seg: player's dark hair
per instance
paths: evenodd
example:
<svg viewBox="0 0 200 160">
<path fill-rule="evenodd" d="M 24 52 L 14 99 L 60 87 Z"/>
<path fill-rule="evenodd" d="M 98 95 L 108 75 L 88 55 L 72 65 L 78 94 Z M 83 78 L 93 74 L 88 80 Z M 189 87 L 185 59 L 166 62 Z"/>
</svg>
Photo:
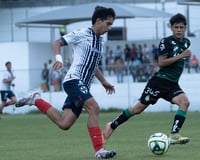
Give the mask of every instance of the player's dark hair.
<svg viewBox="0 0 200 160">
<path fill-rule="evenodd" d="M 172 16 L 170 20 L 170 24 L 171 26 L 176 23 L 184 23 L 182 24 L 187 25 L 186 18 L 185 16 L 179 13 L 175 14 L 177 15 Z"/>
<path fill-rule="evenodd" d="M 92 17 L 92 25 L 94 25 L 96 21 L 97 18 L 100 18 L 101 20 L 105 20 L 109 17 L 113 17 L 114 20 L 115 18 L 115 12 L 112 8 L 108 8 L 100 6 L 96 6 L 95 10 Z"/>
<path fill-rule="evenodd" d="M 8 64 L 11 64 L 10 60 L 9 62 L 8 60 L 5 64 L 6 67 Z"/>
</svg>

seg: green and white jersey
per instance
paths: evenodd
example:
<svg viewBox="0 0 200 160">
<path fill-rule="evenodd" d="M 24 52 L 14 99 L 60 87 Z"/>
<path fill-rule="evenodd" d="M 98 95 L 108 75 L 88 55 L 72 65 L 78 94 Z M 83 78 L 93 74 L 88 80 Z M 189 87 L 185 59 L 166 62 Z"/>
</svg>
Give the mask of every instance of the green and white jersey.
<svg viewBox="0 0 200 160">
<path fill-rule="evenodd" d="M 158 56 L 167 56 L 168 58 L 176 56 L 180 54 L 190 46 L 190 40 L 187 38 L 183 38 L 182 41 L 179 41 L 173 38 L 173 36 L 168 36 L 170 37 L 163 38 L 160 42 L 159 47 L 159 51 Z M 172 82 L 178 82 L 179 79 L 183 71 L 184 67 L 185 58 L 183 58 L 170 65 L 165 67 L 161 67 L 158 72 L 155 73 L 154 76 L 166 79 Z"/>
</svg>

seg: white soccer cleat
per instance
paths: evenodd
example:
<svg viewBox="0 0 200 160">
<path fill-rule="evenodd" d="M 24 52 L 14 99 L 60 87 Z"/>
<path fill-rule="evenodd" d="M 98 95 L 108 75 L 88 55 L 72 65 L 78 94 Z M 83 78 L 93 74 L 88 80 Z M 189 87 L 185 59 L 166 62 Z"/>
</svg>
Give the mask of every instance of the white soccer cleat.
<svg viewBox="0 0 200 160">
<path fill-rule="evenodd" d="M 185 144 L 189 142 L 191 140 L 187 137 L 184 137 L 177 133 L 173 134 L 172 134 L 169 136 L 170 144 L 174 145 L 172 144 Z"/>
<path fill-rule="evenodd" d="M 96 152 L 95 157 L 99 159 L 108 159 L 113 157 L 117 154 L 116 153 L 115 151 L 109 151 L 102 148 L 101 150 L 100 148 L 100 150 Z"/>
<path fill-rule="evenodd" d="M 40 93 L 36 92 L 34 92 L 34 93 L 29 96 L 30 97 L 20 99 L 15 105 L 17 107 L 21 107 L 25 105 L 29 105 L 30 106 L 35 104 L 35 100 L 38 99 L 42 98 L 41 97 Z"/>
</svg>

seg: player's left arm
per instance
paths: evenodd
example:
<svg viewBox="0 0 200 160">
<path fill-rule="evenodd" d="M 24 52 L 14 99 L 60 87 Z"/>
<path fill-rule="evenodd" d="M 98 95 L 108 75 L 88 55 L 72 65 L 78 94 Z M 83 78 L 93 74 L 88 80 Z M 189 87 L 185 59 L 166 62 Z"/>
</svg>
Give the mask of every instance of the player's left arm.
<svg viewBox="0 0 200 160">
<path fill-rule="evenodd" d="M 98 68 L 95 73 L 95 75 L 97 78 L 101 83 L 106 90 L 107 93 L 110 94 L 115 93 L 115 89 L 113 85 L 108 82 L 107 82 L 99 68 Z"/>
</svg>

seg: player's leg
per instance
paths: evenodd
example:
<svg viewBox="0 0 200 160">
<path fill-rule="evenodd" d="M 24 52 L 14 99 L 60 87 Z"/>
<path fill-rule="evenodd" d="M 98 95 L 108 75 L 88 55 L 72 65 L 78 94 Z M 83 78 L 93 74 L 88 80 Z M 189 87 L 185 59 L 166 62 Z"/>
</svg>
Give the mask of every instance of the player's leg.
<svg viewBox="0 0 200 160">
<path fill-rule="evenodd" d="M 104 143 L 104 141 L 102 131 L 99 125 L 99 107 L 97 103 L 93 97 L 91 97 L 85 101 L 83 106 L 88 113 L 88 120 L 87 124 L 88 130 L 93 146 L 94 149 L 96 153 L 95 152 L 95 157 L 100 158 L 111 158 L 115 156 L 116 154 L 116 152 L 115 151 L 111 151 L 105 150 L 103 145 Z"/>
<path fill-rule="evenodd" d="M 12 91 L 1 91 L 1 98 L 2 104 L 0 106 L 0 114 L 2 114 L 3 108 L 11 105 L 15 104 L 17 101 L 16 97 Z M 9 99 L 8 101 L 6 100 Z"/>
<path fill-rule="evenodd" d="M 3 112 L 3 109 L 6 104 L 7 98 L 6 94 L 5 96 L 5 91 L 0 91 L 1 95 L 1 101 L 2 103 L 0 105 L 0 114 L 4 113 Z"/>
<path fill-rule="evenodd" d="M 24 98 L 20 100 L 16 103 L 16 107 L 20 107 L 26 105 L 35 105 L 42 113 L 46 114 L 49 118 L 50 119 L 60 128 L 64 130 L 66 130 L 70 128 L 74 123 L 78 117 L 74 114 L 71 108 L 68 108 L 64 107 L 64 112 L 63 114 L 55 108 L 48 102 L 41 98 L 40 94 L 37 92 L 35 92 L 27 98 Z M 67 98 L 65 102 L 67 102 L 68 99 Z M 71 104 L 71 102 L 67 103 L 70 104 Z"/>
<path fill-rule="evenodd" d="M 11 96 L 9 101 L 7 101 L 6 106 L 12 105 L 16 103 L 17 101 L 16 97 L 17 96 L 13 95 Z"/>
<path fill-rule="evenodd" d="M 59 111 L 53 107 L 51 107 L 47 110 L 46 114 L 49 118 L 50 119 L 60 128 L 64 130 L 66 130 L 70 129 L 73 124 L 74 124 L 77 119 L 76 115 L 72 112 L 72 110 L 68 108 L 64 109 L 64 113 L 63 114 L 59 113 L 61 112 Z"/>
<path fill-rule="evenodd" d="M 145 108 L 149 106 L 147 105 L 142 104 L 140 101 L 134 106 L 126 109 L 124 111 L 111 122 L 108 122 L 106 125 L 106 127 L 103 133 L 105 140 L 109 138 L 115 129 L 120 125 L 124 123 L 131 117 L 137 114 L 139 114 L 144 111 Z"/>
<path fill-rule="evenodd" d="M 144 89 L 140 98 L 140 101 L 133 106 L 126 109 L 118 116 L 111 122 L 108 122 L 105 129 L 103 134 L 105 139 L 108 139 L 116 128 L 120 125 L 124 123 L 131 117 L 135 115 L 139 114 L 145 110 L 149 105 L 150 104 L 155 104 L 160 97 L 161 92 L 160 91 L 160 87 L 164 86 L 160 83 L 160 79 L 152 78 L 151 78 L 146 85 Z"/>
<path fill-rule="evenodd" d="M 6 101 L 2 101 L 2 103 L 0 105 L 0 114 L 4 113 L 3 112 L 3 109 L 6 104 Z"/>
<path fill-rule="evenodd" d="M 170 139 L 170 143 L 173 144 L 183 144 L 188 143 L 190 139 L 188 137 L 184 137 L 179 134 L 180 129 L 181 129 L 183 124 L 184 124 L 186 118 L 187 112 L 189 105 L 189 101 L 186 95 L 184 94 L 186 93 L 181 93 L 183 94 L 180 94 L 176 96 L 172 99 L 172 102 L 178 105 L 179 108 L 178 109 L 174 117 L 174 119 L 171 131 Z"/>
</svg>

